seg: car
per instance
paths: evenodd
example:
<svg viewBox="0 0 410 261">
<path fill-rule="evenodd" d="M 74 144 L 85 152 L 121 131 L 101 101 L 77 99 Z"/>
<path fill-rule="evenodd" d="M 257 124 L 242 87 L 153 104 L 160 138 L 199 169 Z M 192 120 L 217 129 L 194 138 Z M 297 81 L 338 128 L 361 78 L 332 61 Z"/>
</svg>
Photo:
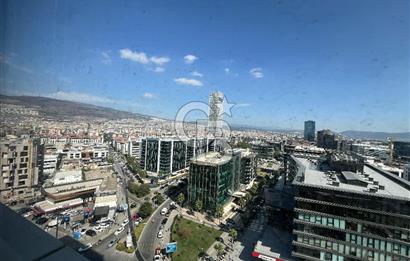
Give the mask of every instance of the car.
<svg viewBox="0 0 410 261">
<path fill-rule="evenodd" d="M 114 239 L 110 241 L 107 246 L 109 248 L 113 247 L 118 241 L 118 239 Z"/>
<path fill-rule="evenodd" d="M 42 225 L 48 221 L 48 218 L 44 217 L 42 217 L 36 220 L 36 224 L 41 225 Z"/>
<path fill-rule="evenodd" d="M 165 229 L 164 228 L 164 225 L 161 224 L 159 228 L 161 230 Z"/>
<path fill-rule="evenodd" d="M 97 235 L 97 232 L 96 231 L 92 229 L 88 229 L 85 233 L 87 236 L 91 236 L 92 237 Z"/>
<path fill-rule="evenodd" d="M 101 218 L 101 219 L 96 222 L 98 223 L 104 223 L 110 220 L 109 218 L 105 217 Z"/>
<path fill-rule="evenodd" d="M 163 225 L 165 225 L 167 222 L 168 218 L 164 218 L 161 223 Z"/>
<path fill-rule="evenodd" d="M 122 226 L 120 227 L 115 231 L 114 235 L 118 236 L 120 233 L 124 231 L 124 227 Z"/>
<path fill-rule="evenodd" d="M 153 260 L 155 261 L 162 260 L 160 258 L 162 257 L 159 255 L 155 255 Z"/>
<path fill-rule="evenodd" d="M 49 227 L 53 227 L 58 225 L 58 219 L 56 218 L 54 219 L 53 219 L 50 221 L 49 222 L 47 226 Z"/>
<path fill-rule="evenodd" d="M 130 206 L 132 208 L 134 208 L 138 205 L 135 203 L 131 203 Z"/>
<path fill-rule="evenodd" d="M 84 246 L 79 248 L 78 251 L 79 252 L 84 252 L 91 248 L 92 248 L 92 244 L 90 243 L 88 243 L 88 244 Z"/>
<path fill-rule="evenodd" d="M 136 221 L 134 222 L 135 226 L 139 226 L 140 222 L 138 221 Z"/>
<path fill-rule="evenodd" d="M 80 234 L 83 235 L 86 233 L 87 229 L 85 228 L 83 228 L 80 230 Z"/>
<path fill-rule="evenodd" d="M 103 231 L 103 228 L 100 226 L 95 226 L 97 227 L 93 227 L 93 231 L 94 230 L 99 233 Z"/>
<path fill-rule="evenodd" d="M 22 216 L 26 218 L 27 218 L 34 214 L 34 212 L 32 211 L 30 211 L 26 213 Z"/>
<path fill-rule="evenodd" d="M 167 213 L 168 209 L 164 207 L 161 211 L 161 213 L 160 211 L 161 215 L 165 215 Z"/>
<path fill-rule="evenodd" d="M 126 219 L 122 222 L 122 226 L 126 226 L 129 222 L 129 221 L 130 220 Z"/>
<path fill-rule="evenodd" d="M 163 230 L 159 230 L 159 231 L 157 235 L 158 238 L 162 238 L 163 236 Z"/>
<path fill-rule="evenodd" d="M 71 225 L 71 229 L 74 229 L 82 225 L 81 224 L 80 222 L 75 222 Z"/>
<path fill-rule="evenodd" d="M 105 223 L 101 223 L 100 226 L 102 229 L 105 229 L 109 227 L 111 225 L 107 222 Z"/>
</svg>

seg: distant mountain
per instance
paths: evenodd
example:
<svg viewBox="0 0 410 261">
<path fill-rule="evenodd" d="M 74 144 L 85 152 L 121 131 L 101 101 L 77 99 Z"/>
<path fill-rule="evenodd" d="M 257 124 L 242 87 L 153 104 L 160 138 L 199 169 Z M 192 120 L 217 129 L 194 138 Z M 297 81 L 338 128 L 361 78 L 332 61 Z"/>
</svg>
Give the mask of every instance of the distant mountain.
<svg viewBox="0 0 410 261">
<path fill-rule="evenodd" d="M 391 138 L 395 141 L 410 141 L 410 132 L 395 133 L 381 132 L 377 132 L 361 131 L 347 130 L 349 131 L 344 131 L 340 133 L 344 136 L 349 137 L 353 139 L 359 139 L 378 140 L 385 141 L 388 139 L 386 138 Z"/>
<path fill-rule="evenodd" d="M 136 113 L 128 112 L 105 107 L 82 103 L 56 99 L 36 96 L 12 96 L 0 95 L 0 103 L 5 104 L 21 105 L 34 108 L 38 111 L 40 115 L 57 118 L 76 118 L 80 117 L 85 118 L 94 118 L 117 119 L 131 118 L 138 119 L 151 119 L 151 117 L 149 116 Z"/>
</svg>

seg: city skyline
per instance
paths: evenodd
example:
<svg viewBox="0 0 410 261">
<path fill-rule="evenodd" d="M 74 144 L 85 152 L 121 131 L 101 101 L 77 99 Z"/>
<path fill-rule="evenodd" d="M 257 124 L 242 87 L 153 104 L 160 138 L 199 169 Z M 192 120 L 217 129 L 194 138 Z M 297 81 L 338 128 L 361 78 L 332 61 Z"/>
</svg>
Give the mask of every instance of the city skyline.
<svg viewBox="0 0 410 261">
<path fill-rule="evenodd" d="M 11 2 L 6 5 L 8 26 L 5 41 L 0 43 L 2 75 L 0 79 L 1 93 L 12 95 L 36 95 L 83 102 L 171 119 L 181 105 L 194 100 L 205 101 L 210 92 L 219 90 L 226 94 L 230 102 L 236 103 L 230 123 L 268 128 L 303 129 L 303 122 L 308 119 L 316 121 L 319 129 L 405 132 L 409 131 L 408 42 L 408 4 L 405 0 L 389 3 L 382 1 L 346 1 L 342 3 L 321 3 L 319 8 L 315 8 L 315 3 L 291 2 L 260 2 L 250 7 L 243 3 L 224 2 L 216 6 L 204 3 L 193 3 L 189 5 L 158 3 L 126 3 L 114 5 L 107 3 L 83 3 L 80 9 L 75 3 L 46 1 L 35 3 L 23 2 L 16 4 Z M 97 16 L 105 16 L 102 23 Z"/>
</svg>

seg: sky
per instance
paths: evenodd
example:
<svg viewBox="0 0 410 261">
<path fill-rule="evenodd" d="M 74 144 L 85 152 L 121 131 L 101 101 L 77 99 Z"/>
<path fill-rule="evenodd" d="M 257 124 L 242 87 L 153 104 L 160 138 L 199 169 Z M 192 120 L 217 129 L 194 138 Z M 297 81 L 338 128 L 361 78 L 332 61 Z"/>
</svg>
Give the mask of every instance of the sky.
<svg viewBox="0 0 410 261">
<path fill-rule="evenodd" d="M 10 95 L 36 95 L 83 102 L 172 119 L 180 107 L 191 101 L 207 102 L 209 93 L 217 90 L 222 91 L 229 102 L 237 104 L 232 109 L 232 117 L 225 117 L 229 123 L 271 128 L 302 129 L 304 120 L 316 120 L 316 129 L 380 131 L 402 132 L 410 130 L 410 83 L 409 1 L 352 0 L 338 1 L 331 0 L 219 1 L 45 1 L 6 1 L 0 2 L 0 93 Z"/>
</svg>

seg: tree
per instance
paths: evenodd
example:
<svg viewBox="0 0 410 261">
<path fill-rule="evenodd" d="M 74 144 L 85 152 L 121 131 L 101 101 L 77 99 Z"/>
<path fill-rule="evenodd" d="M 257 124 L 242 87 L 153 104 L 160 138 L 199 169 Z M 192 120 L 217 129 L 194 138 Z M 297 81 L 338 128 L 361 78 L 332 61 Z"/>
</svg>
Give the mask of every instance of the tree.
<svg viewBox="0 0 410 261">
<path fill-rule="evenodd" d="M 220 243 L 218 243 L 214 245 L 214 249 L 217 251 L 217 255 L 219 256 L 223 254 L 224 248 L 224 246 Z"/>
<path fill-rule="evenodd" d="M 178 194 L 180 195 L 177 196 L 177 200 L 178 204 L 182 206 L 183 202 L 184 204 L 185 198 L 185 196 L 182 192 Z"/>
<path fill-rule="evenodd" d="M 238 234 L 236 230 L 232 228 L 232 229 L 229 230 L 229 235 L 234 241 L 236 239 Z"/>
<path fill-rule="evenodd" d="M 144 197 L 150 194 L 150 188 L 148 184 L 143 184 L 139 185 L 134 182 L 129 182 L 128 186 L 128 190 L 132 193 L 136 195 L 139 199 L 140 198 Z"/>
<path fill-rule="evenodd" d="M 220 218 L 223 216 L 224 212 L 223 206 L 219 205 L 216 207 L 215 216 L 215 217 Z"/>
<path fill-rule="evenodd" d="M 194 205 L 194 209 L 199 212 L 201 212 L 203 208 L 203 204 L 202 201 L 198 200 L 197 199 Z"/>
<path fill-rule="evenodd" d="M 154 198 L 155 202 L 157 205 L 161 205 L 165 200 L 163 196 L 161 194 L 157 194 Z"/>
<path fill-rule="evenodd" d="M 241 197 L 239 200 L 239 204 L 242 208 L 246 205 L 247 199 L 246 201 L 245 197 Z"/>
<path fill-rule="evenodd" d="M 153 212 L 153 207 L 151 203 L 146 201 L 147 202 L 144 202 L 141 206 L 139 210 L 139 215 L 143 218 L 149 217 Z"/>
</svg>

